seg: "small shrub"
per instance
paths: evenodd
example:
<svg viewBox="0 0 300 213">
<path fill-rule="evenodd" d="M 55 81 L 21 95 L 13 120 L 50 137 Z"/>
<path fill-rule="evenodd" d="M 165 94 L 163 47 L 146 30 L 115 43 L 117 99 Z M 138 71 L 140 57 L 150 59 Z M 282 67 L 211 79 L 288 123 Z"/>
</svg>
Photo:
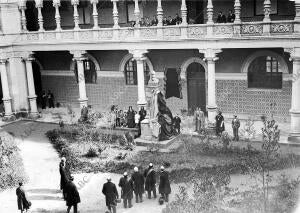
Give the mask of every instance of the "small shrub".
<svg viewBox="0 0 300 213">
<path fill-rule="evenodd" d="M 89 158 L 93 158 L 98 156 L 97 150 L 96 149 L 91 147 L 88 151 L 86 155 L 85 156 Z"/>
<path fill-rule="evenodd" d="M 254 121 L 253 119 L 249 117 L 246 121 L 245 125 L 243 129 L 241 129 L 241 133 L 245 140 L 248 142 L 255 138 L 256 132 L 255 128 L 254 127 Z M 265 117 L 261 118 L 264 119 L 265 119 Z"/>
<path fill-rule="evenodd" d="M 224 131 L 223 131 L 221 135 L 219 143 L 221 143 L 223 147 L 223 149 L 227 150 L 229 146 L 231 141 L 232 141 L 230 136 L 229 136 L 228 132 Z"/>
</svg>

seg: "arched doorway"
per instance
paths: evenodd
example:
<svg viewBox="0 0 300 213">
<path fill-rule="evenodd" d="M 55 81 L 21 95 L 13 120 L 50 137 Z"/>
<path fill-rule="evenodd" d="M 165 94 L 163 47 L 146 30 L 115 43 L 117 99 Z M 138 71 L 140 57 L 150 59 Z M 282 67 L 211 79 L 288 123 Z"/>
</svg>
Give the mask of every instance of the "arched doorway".
<svg viewBox="0 0 300 213">
<path fill-rule="evenodd" d="M 39 106 L 41 105 L 41 101 L 42 89 L 43 91 L 42 85 L 41 72 L 40 67 L 37 63 L 33 61 L 32 64 L 33 73 L 35 89 L 35 92 L 37 96 L 37 105 Z"/>
<path fill-rule="evenodd" d="M 201 107 L 201 110 L 205 112 L 206 110 L 206 98 L 205 73 L 205 69 L 200 63 L 194 62 L 188 66 L 186 73 L 187 71 L 187 77 L 188 107 L 190 112 L 193 112 L 196 108 L 197 107 Z"/>
</svg>

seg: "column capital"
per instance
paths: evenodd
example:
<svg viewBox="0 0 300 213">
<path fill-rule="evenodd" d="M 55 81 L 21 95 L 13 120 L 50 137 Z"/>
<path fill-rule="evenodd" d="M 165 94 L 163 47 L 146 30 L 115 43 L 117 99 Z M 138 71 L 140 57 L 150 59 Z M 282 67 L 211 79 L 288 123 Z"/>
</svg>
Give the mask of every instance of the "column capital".
<svg viewBox="0 0 300 213">
<path fill-rule="evenodd" d="M 210 49 L 199 49 L 199 52 L 204 54 L 204 60 L 211 61 L 215 61 L 219 59 L 217 56 L 217 54 L 222 52 L 222 50 L 220 49 L 214 49 L 208 48 Z"/>
<path fill-rule="evenodd" d="M 20 9 L 26 9 L 26 1 L 28 0 L 19 0 L 18 5 Z"/>
<path fill-rule="evenodd" d="M 71 4 L 74 5 L 79 5 L 79 0 L 71 0 Z"/>
<path fill-rule="evenodd" d="M 73 54 L 73 60 L 80 61 L 85 60 L 86 58 L 85 54 L 87 53 L 86 51 L 82 50 L 71 50 L 69 51 L 72 56 Z"/>
<path fill-rule="evenodd" d="M 59 0 L 53 0 L 53 4 L 54 8 L 56 6 L 61 6 L 61 1 Z"/>
<path fill-rule="evenodd" d="M 30 62 L 35 60 L 34 55 L 34 53 L 32 52 L 24 52 L 22 58 L 24 61 L 30 61 Z"/>
<path fill-rule="evenodd" d="M 144 60 L 146 59 L 145 54 L 148 53 L 148 50 L 140 49 L 138 50 L 129 50 L 129 53 L 133 55 L 133 58 L 138 61 L 139 60 Z"/>
<path fill-rule="evenodd" d="M 42 8 L 43 6 L 43 0 L 35 0 L 35 4 L 36 8 Z"/>
<path fill-rule="evenodd" d="M 284 48 L 284 52 L 286 52 L 290 54 L 290 60 L 293 61 L 299 61 L 300 59 L 300 46 L 299 48 L 297 47 L 293 48 Z"/>
<path fill-rule="evenodd" d="M 97 4 L 99 1 L 100 0 L 90 0 L 91 4 Z"/>
</svg>

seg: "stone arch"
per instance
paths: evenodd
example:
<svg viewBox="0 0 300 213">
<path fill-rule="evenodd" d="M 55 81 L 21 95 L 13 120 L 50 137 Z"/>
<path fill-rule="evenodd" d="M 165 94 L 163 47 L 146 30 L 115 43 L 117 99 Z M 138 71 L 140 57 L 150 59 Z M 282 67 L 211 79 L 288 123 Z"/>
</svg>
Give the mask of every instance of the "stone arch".
<svg viewBox="0 0 300 213">
<path fill-rule="evenodd" d="M 248 73 L 248 69 L 250 65 L 257 57 L 264 56 L 270 56 L 277 59 L 281 66 L 281 72 L 287 74 L 289 73 L 288 66 L 285 60 L 282 56 L 275 52 L 268 50 L 261 50 L 254 53 L 247 57 L 243 64 L 241 69 L 241 73 Z"/>
<path fill-rule="evenodd" d="M 182 63 L 181 68 L 181 74 L 180 74 L 182 79 L 186 79 L 187 74 L 186 72 L 189 65 L 193 63 L 198 63 L 200 64 L 204 67 L 206 75 L 207 73 L 207 69 L 208 71 L 207 64 L 206 65 L 205 61 L 198 57 L 193 57 L 189 58 Z"/>
<path fill-rule="evenodd" d="M 119 67 L 119 71 L 124 72 L 125 68 L 125 66 L 128 60 L 129 60 L 133 57 L 132 54 L 129 53 L 123 57 L 120 63 Z M 152 63 L 148 57 L 145 57 L 145 60 L 148 66 L 151 73 L 155 72 L 154 71 Z"/>
<path fill-rule="evenodd" d="M 95 65 L 96 72 L 99 72 L 101 70 L 100 65 L 95 57 L 88 53 L 87 53 L 85 54 L 84 54 L 87 58 L 91 60 Z M 75 69 L 75 62 L 73 59 L 70 64 L 70 71 L 74 71 Z"/>
</svg>

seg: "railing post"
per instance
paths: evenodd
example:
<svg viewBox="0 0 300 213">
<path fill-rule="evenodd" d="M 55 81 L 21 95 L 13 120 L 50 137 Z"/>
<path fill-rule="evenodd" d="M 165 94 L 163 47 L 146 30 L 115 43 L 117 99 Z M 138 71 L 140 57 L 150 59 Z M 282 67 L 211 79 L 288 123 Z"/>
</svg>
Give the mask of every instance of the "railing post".
<svg viewBox="0 0 300 213">
<path fill-rule="evenodd" d="M 44 31 L 43 22 L 43 17 L 41 9 L 42 9 L 43 5 L 43 0 L 35 0 L 35 4 L 38 11 L 38 19 L 39 29 L 40 33 L 42 31 Z"/>
<path fill-rule="evenodd" d="M 140 28 L 139 30 L 140 25 L 139 20 L 140 22 L 140 11 L 139 7 L 138 0 L 134 0 L 135 6 L 134 12 L 135 20 L 136 23 L 135 24 L 134 35 L 137 40 L 140 36 Z"/>
<path fill-rule="evenodd" d="M 234 33 L 236 36 L 240 36 L 241 24 L 241 20 L 240 16 L 241 12 L 241 5 L 240 0 L 235 0 L 234 7 L 235 14 L 234 27 Z"/>
<path fill-rule="evenodd" d="M 161 2 L 161 0 L 157 0 L 157 16 L 158 22 L 157 27 L 158 25 L 157 31 L 157 35 L 159 38 L 163 37 L 163 28 L 162 30 L 163 24 L 163 10 Z"/>
<path fill-rule="evenodd" d="M 188 27 L 187 18 L 187 13 L 186 0 L 182 0 L 181 9 L 182 22 L 181 25 L 181 38 L 183 38 L 183 39 L 187 38 L 187 25 Z"/>
<path fill-rule="evenodd" d="M 73 11 L 74 9 L 73 14 L 74 23 L 75 25 L 74 30 L 80 30 L 79 23 L 79 17 L 78 10 L 79 0 L 72 0 L 71 2 L 73 6 Z"/>
<path fill-rule="evenodd" d="M 264 16 L 263 23 L 264 21 L 263 28 L 263 34 L 266 35 L 270 35 L 271 21 L 270 17 L 271 7 L 271 1 L 269 0 L 264 0 Z"/>
<path fill-rule="evenodd" d="M 21 11 L 21 21 L 22 31 L 25 32 L 27 31 L 27 25 L 26 27 L 27 23 L 25 14 L 26 6 L 26 0 L 20 0 L 19 3 L 19 8 Z"/>
<path fill-rule="evenodd" d="M 296 1 L 294 2 L 295 6 L 295 11 L 294 26 L 294 32 L 299 33 L 300 33 L 300 2 L 298 1 Z"/>
<path fill-rule="evenodd" d="M 115 40 L 119 38 L 119 27 L 120 29 L 119 22 L 119 18 L 117 4 L 118 0 L 111 0 L 113 4 L 113 12 L 112 10 L 114 24 L 113 29 L 113 39 Z"/>
<path fill-rule="evenodd" d="M 91 1 L 93 8 L 93 14 L 92 12 L 93 20 L 94 24 L 93 29 L 98 29 L 99 27 L 98 20 L 98 16 L 97 5 L 99 1 L 100 0 L 91 0 Z"/>
<path fill-rule="evenodd" d="M 59 8 L 61 5 L 61 4 L 60 0 L 53 0 L 53 7 L 55 7 L 55 15 L 56 27 L 56 31 L 61 31 L 61 18 Z"/>
<path fill-rule="evenodd" d="M 208 16 L 207 25 L 207 36 L 209 37 L 213 36 L 213 27 L 214 23 L 213 18 L 213 7 L 212 0 L 208 0 L 207 5 L 207 18 Z"/>
</svg>

